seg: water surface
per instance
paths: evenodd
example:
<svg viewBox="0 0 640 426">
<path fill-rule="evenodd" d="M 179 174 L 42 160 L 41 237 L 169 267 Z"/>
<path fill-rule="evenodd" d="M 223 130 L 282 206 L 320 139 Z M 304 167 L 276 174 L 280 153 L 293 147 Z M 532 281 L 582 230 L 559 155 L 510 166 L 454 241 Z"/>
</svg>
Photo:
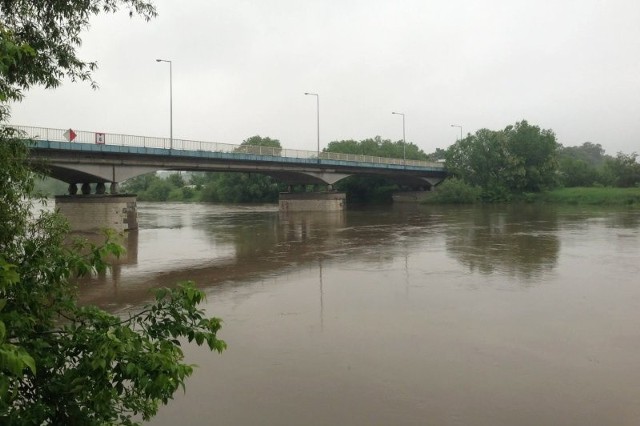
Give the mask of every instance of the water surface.
<svg viewBox="0 0 640 426">
<path fill-rule="evenodd" d="M 109 274 L 83 286 L 82 300 L 118 311 L 137 307 L 149 299 L 149 289 L 192 278 L 208 293 L 207 312 L 225 320 L 221 336 L 230 346 L 221 356 L 199 348 L 186 347 L 187 361 L 200 365 L 187 383 L 186 395 L 182 393 L 151 422 L 155 425 L 552 425 L 640 425 L 640 210 L 563 208 L 545 206 L 356 208 L 343 213 L 280 214 L 274 206 L 227 206 L 139 203 L 140 231 L 128 235 L 129 256 Z"/>
</svg>

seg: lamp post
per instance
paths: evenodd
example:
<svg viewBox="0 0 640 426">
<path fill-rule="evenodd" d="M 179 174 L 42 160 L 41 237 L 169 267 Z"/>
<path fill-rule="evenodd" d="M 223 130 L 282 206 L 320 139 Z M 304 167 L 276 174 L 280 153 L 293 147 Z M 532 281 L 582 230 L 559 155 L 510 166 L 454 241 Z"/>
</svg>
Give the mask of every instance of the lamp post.
<svg viewBox="0 0 640 426">
<path fill-rule="evenodd" d="M 172 60 L 156 59 L 156 62 L 164 62 L 169 64 L 170 76 L 170 150 L 172 150 L 173 146 L 173 130 L 172 109 Z"/>
<path fill-rule="evenodd" d="M 320 135 L 319 114 L 319 95 L 316 93 L 305 92 L 304 94 L 306 95 L 315 96 L 317 101 L 317 154 L 318 162 L 320 162 Z"/>
<path fill-rule="evenodd" d="M 463 127 L 460 125 L 458 125 L 452 124 L 451 127 L 455 127 L 460 129 L 460 140 L 464 139 L 463 138 Z"/>
<path fill-rule="evenodd" d="M 400 115 L 402 116 L 403 130 L 403 161 L 405 168 L 406 166 L 406 148 L 405 129 L 405 114 L 403 113 L 396 112 L 392 112 L 393 115 Z"/>
</svg>

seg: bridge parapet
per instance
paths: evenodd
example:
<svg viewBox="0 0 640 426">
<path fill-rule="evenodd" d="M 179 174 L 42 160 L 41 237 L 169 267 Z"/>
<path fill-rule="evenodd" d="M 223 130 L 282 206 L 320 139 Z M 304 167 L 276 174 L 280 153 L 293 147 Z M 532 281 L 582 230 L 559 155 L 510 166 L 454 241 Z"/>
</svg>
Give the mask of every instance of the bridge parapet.
<svg viewBox="0 0 640 426">
<path fill-rule="evenodd" d="M 195 151 L 240 154 L 246 154 L 297 159 L 309 159 L 328 160 L 385 165 L 394 165 L 416 167 L 426 167 L 444 171 L 444 165 L 440 163 L 416 160 L 409 160 L 363 155 L 328 152 L 322 152 L 318 155 L 316 151 L 289 149 L 262 146 L 242 145 L 214 142 L 199 141 L 180 139 L 173 139 L 172 144 L 169 138 L 117 134 L 86 131 L 75 131 L 75 139 L 71 143 L 64 134 L 68 130 L 16 125 L 11 126 L 24 132 L 29 139 L 67 143 L 71 144 L 78 143 L 128 147 L 157 148 L 174 151 L 181 151 L 190 152 Z"/>
</svg>

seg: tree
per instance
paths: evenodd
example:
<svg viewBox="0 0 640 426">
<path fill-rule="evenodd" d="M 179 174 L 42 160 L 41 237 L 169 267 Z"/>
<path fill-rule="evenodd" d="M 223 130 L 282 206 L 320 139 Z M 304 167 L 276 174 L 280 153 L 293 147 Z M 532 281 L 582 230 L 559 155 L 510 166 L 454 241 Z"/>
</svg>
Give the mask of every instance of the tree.
<svg viewBox="0 0 640 426">
<path fill-rule="evenodd" d="M 409 160 L 428 160 L 428 156 L 414 144 L 410 142 L 405 145 L 402 141 L 393 141 L 378 136 L 359 141 L 351 140 L 331 141 L 322 152 L 330 152 L 351 154 L 400 159 L 405 158 Z M 399 189 L 398 185 L 388 179 L 374 176 L 351 176 L 336 183 L 335 187 L 339 190 L 346 192 L 349 202 L 387 202 L 391 201 L 392 194 Z"/>
<path fill-rule="evenodd" d="M 137 312 L 125 317 L 115 316 L 94 307 L 77 305 L 75 280 L 76 276 L 106 269 L 104 259 L 107 254 L 119 255 L 123 250 L 109 236 L 104 245 L 97 246 L 79 241 L 70 244 L 65 221 L 55 213 L 34 214 L 34 174 L 27 168 L 28 148 L 19 132 L 4 125 L 0 127 L 0 247 L 0 424 L 135 424 L 134 414 L 146 420 L 155 414 L 160 404 L 165 404 L 193 371 L 193 367 L 184 363 L 179 339 L 194 341 L 199 345 L 206 343 L 213 350 L 222 351 L 226 344 L 216 337 L 221 324 L 218 318 L 207 318 L 198 307 L 204 296 L 192 283 L 183 283 L 176 288 L 157 291 L 154 302 Z M 34 85 L 56 87 L 64 76 L 96 84 L 90 78 L 95 64 L 82 62 L 76 55 L 81 30 L 87 28 L 90 16 L 105 12 L 114 12 L 123 6 L 147 19 L 156 15 L 150 2 L 139 0 L 72 0 L 62 1 L 0 0 L 0 123 L 4 124 L 9 114 L 8 102 L 22 99 L 23 91 Z"/>
<path fill-rule="evenodd" d="M 81 45 L 81 32 L 89 28 L 89 20 L 92 16 L 104 13 L 113 13 L 124 7 L 129 9 L 130 16 L 137 15 L 147 20 L 155 17 L 157 13 L 151 1 L 143 0 L 69 0 L 65 1 L 43 0 L 35 2 L 31 0 L 0 0 L 0 85 L 0 100 L 3 104 L 4 114 L 8 111 L 5 101 L 20 101 L 23 96 L 23 91 L 34 85 L 42 85 L 47 88 L 54 88 L 60 85 L 63 77 L 67 76 L 73 81 L 88 81 L 94 87 L 98 87 L 91 77 L 91 72 L 96 69 L 96 62 L 84 62 L 77 55 L 76 49 Z"/>
<path fill-rule="evenodd" d="M 449 147 L 446 154 L 446 167 L 453 174 L 472 186 L 481 186 L 483 193 L 483 199 L 491 201 L 500 201 L 509 199 L 512 193 L 537 192 L 554 184 L 556 171 L 556 158 L 557 144 L 552 130 L 542 130 L 537 126 L 531 126 L 525 120 L 498 131 L 481 129 Z"/>
<path fill-rule="evenodd" d="M 615 158 L 611 158 L 606 160 L 604 168 L 605 169 L 604 173 L 610 176 L 613 184 L 619 187 L 630 187 L 640 185 L 640 163 L 637 162 L 638 153 L 626 154 L 619 152 Z"/>
<path fill-rule="evenodd" d="M 376 137 L 359 141 L 351 140 L 343 140 L 330 142 L 323 152 L 331 152 L 393 158 L 397 158 L 401 159 L 405 157 L 409 160 L 428 160 L 428 156 L 416 145 L 410 142 L 396 141 L 396 142 L 376 136 Z"/>
<path fill-rule="evenodd" d="M 541 129 L 537 126 L 531 125 L 524 120 L 512 126 L 507 126 L 504 131 L 507 142 L 507 148 L 512 158 L 517 159 L 519 169 L 516 175 L 520 178 L 515 181 L 512 190 L 519 192 L 537 192 L 554 186 L 556 182 L 557 158 L 558 145 L 554 132 L 549 129 Z"/>
<path fill-rule="evenodd" d="M 457 178 L 453 177 L 446 180 L 438 187 L 438 189 L 428 201 L 429 202 L 435 202 L 443 204 L 472 204 L 479 200 L 481 193 L 481 188 L 473 186 Z"/>
<path fill-rule="evenodd" d="M 202 201 L 236 203 L 276 202 L 280 193 L 284 188 L 272 178 L 265 175 L 253 173 L 224 173 L 208 173 L 208 181 L 205 185 L 202 196 Z M 251 149 L 255 147 L 268 147 L 267 153 L 279 155 L 281 145 L 279 140 L 255 135 L 243 141 L 237 151 L 260 155 L 261 150 Z"/>
<path fill-rule="evenodd" d="M 483 193 L 483 198 L 490 201 L 501 201 L 509 198 L 510 188 L 514 186 L 515 180 L 519 178 L 518 161 L 510 153 L 504 132 L 485 129 L 480 129 L 474 135 L 470 135 L 450 146 L 446 155 L 446 166 L 450 173 L 472 186 L 482 187 Z"/>
</svg>

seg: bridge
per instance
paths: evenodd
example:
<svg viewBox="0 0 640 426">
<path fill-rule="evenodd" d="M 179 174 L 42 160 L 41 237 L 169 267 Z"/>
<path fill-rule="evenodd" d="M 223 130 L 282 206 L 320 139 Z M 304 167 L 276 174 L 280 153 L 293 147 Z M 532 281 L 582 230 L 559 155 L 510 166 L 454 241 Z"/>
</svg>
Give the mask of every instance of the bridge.
<svg viewBox="0 0 640 426">
<path fill-rule="evenodd" d="M 69 194 L 75 196 L 81 184 L 81 195 L 91 195 L 91 184 L 95 184 L 95 195 L 106 195 L 106 183 L 110 184 L 109 193 L 114 196 L 119 194 L 118 183 L 141 174 L 162 170 L 261 173 L 289 185 L 290 192 L 281 196 L 280 207 L 285 210 L 295 204 L 292 200 L 303 200 L 292 209 L 327 209 L 326 205 L 320 207 L 317 200 L 330 199 L 329 203 L 344 206 L 344 195 L 336 196 L 332 186 L 337 182 L 349 176 L 379 176 L 416 191 L 430 190 L 446 177 L 446 170 L 441 163 L 328 152 L 321 152 L 258 146 L 140 136 L 22 126 L 11 126 L 24 132 L 26 138 L 32 140 L 31 155 L 32 164 L 47 175 L 69 184 Z M 296 185 L 326 185 L 328 191 L 321 193 L 293 194 L 291 188 Z"/>
</svg>

